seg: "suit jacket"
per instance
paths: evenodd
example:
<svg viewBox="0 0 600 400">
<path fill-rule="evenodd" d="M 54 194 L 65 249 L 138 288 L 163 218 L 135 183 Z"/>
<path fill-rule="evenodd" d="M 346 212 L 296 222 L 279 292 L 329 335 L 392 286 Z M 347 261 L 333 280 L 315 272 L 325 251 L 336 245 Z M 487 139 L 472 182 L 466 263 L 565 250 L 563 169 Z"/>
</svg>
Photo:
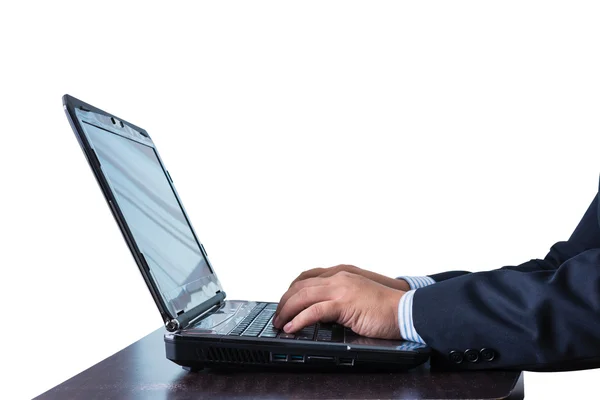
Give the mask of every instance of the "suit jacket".
<svg viewBox="0 0 600 400">
<path fill-rule="evenodd" d="M 600 367 L 600 225 L 597 193 L 585 214 L 568 240 L 555 243 L 543 259 L 533 259 L 522 264 L 484 272 L 452 271 L 429 276 L 437 283 L 416 290 L 413 301 L 413 323 L 420 336 L 433 349 L 432 368 L 457 369 L 512 369 L 538 371 L 553 371 L 583 369 Z"/>
</svg>

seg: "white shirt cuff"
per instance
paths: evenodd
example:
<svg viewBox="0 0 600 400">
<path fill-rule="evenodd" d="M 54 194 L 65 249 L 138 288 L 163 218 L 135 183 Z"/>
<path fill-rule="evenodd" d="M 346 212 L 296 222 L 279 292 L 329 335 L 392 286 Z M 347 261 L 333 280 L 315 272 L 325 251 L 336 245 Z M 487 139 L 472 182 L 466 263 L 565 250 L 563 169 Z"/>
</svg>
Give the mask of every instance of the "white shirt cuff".
<svg viewBox="0 0 600 400">
<path fill-rule="evenodd" d="M 414 326 L 412 313 L 413 309 L 413 298 L 416 288 L 407 292 L 401 297 L 398 308 L 398 321 L 401 335 L 404 340 L 425 344 L 423 340 L 417 332 Z"/>
<path fill-rule="evenodd" d="M 395 278 L 398 279 L 402 279 L 406 281 L 411 289 L 416 289 L 430 285 L 436 283 L 433 279 L 427 276 L 402 276 Z"/>
</svg>

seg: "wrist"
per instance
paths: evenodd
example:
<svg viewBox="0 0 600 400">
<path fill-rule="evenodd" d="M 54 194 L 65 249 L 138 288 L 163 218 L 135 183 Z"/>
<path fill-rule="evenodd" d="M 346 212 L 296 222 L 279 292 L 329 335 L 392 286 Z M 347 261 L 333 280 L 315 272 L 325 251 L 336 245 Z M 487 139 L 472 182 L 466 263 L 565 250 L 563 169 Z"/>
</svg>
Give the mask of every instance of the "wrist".
<svg viewBox="0 0 600 400">
<path fill-rule="evenodd" d="M 408 282 L 401 278 L 397 278 L 399 279 L 393 279 L 393 281 L 391 284 L 393 289 L 399 290 L 405 292 L 411 290 L 411 288 Z"/>
</svg>

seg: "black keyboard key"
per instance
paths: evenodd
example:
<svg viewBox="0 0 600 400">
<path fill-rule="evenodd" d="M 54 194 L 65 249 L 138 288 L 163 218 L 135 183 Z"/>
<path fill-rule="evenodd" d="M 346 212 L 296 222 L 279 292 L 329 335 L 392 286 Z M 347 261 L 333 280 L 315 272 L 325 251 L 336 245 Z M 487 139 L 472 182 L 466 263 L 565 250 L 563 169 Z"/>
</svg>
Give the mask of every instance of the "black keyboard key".
<svg viewBox="0 0 600 400">
<path fill-rule="evenodd" d="M 319 333 L 316 338 L 316 341 L 328 342 L 332 341 L 332 336 L 331 332 L 327 332 L 329 333 Z"/>
<path fill-rule="evenodd" d="M 296 338 L 299 340 L 313 340 L 316 326 L 312 325 L 313 326 L 309 326 L 302 329 L 296 333 Z"/>
<path fill-rule="evenodd" d="M 276 330 L 272 330 L 268 328 L 260 334 L 260 337 L 273 338 L 277 337 L 278 331 Z"/>
<path fill-rule="evenodd" d="M 272 338 L 276 337 L 279 331 L 278 329 L 273 326 L 272 319 L 274 317 L 271 317 L 268 322 L 262 333 L 261 332 L 260 337 L 263 337 Z"/>
<path fill-rule="evenodd" d="M 341 325 L 337 325 L 337 324 L 332 326 L 332 342 L 343 342 L 344 340 L 344 327 Z"/>
<path fill-rule="evenodd" d="M 277 307 L 276 303 L 259 303 L 244 319 L 244 320 L 231 331 L 229 335 L 234 336 L 277 338 L 292 340 L 300 340 L 326 342 L 343 342 L 345 336 L 349 337 L 357 335 L 349 329 L 337 324 L 323 323 L 306 327 L 302 329 L 294 334 L 288 334 L 275 328 L 272 324 L 272 320 Z"/>
<path fill-rule="evenodd" d="M 332 328 L 332 324 L 319 324 L 318 330 L 317 333 L 315 340 L 318 341 L 332 342 L 332 335 L 333 333 Z"/>
<path fill-rule="evenodd" d="M 272 326 L 272 319 L 277 307 L 277 303 L 258 303 L 252 311 L 228 334 L 232 336 L 269 337 L 276 337 L 279 332 L 280 331 Z"/>
<path fill-rule="evenodd" d="M 252 313 L 247 316 L 232 332 L 233 335 L 241 329 L 241 336 L 246 336 L 257 337 L 264 329 L 267 324 L 271 321 L 275 311 L 275 307 L 270 307 L 266 308 L 257 306 L 257 309 L 253 310 Z"/>
</svg>

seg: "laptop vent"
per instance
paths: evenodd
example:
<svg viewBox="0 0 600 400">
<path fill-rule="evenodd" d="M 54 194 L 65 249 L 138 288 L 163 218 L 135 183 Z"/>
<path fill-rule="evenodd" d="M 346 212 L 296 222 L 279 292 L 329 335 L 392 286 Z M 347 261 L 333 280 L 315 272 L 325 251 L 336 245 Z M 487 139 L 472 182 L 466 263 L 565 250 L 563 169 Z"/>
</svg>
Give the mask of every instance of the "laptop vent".
<svg viewBox="0 0 600 400">
<path fill-rule="evenodd" d="M 254 364 L 265 364 L 269 363 L 269 352 L 265 351 L 251 350 L 214 347 L 208 347 L 206 348 L 198 349 L 198 356 L 201 361 L 216 362 Z"/>
</svg>

